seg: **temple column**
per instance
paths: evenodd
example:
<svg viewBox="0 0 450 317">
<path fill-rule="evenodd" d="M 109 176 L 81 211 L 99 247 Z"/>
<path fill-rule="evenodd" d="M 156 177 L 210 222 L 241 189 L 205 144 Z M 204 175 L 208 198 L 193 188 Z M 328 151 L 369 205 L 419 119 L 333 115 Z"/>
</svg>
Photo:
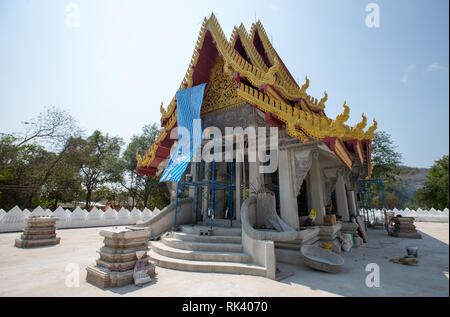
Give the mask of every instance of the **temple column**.
<svg viewBox="0 0 450 317">
<path fill-rule="evenodd" d="M 348 207 L 347 194 L 345 186 L 344 178 L 341 173 L 338 173 L 338 174 L 335 193 L 336 193 L 337 214 L 341 216 L 342 217 L 342 221 L 349 221 L 349 211 Z"/>
<path fill-rule="evenodd" d="M 191 164 L 190 173 L 192 177 L 192 181 L 197 181 L 197 163 L 193 162 L 191 162 Z M 189 186 L 189 197 L 193 199 L 195 198 L 195 194 L 196 188 L 195 186 Z"/>
<path fill-rule="evenodd" d="M 354 191 L 350 190 L 352 191 L 347 191 L 347 193 L 348 203 L 350 216 L 352 215 L 357 216 L 357 212 L 356 203 L 355 195 Z"/>
<path fill-rule="evenodd" d="M 249 190 L 250 196 L 256 194 L 254 193 L 260 191 L 264 183 L 263 180 L 263 174 L 259 172 L 260 161 L 256 158 L 256 162 L 249 162 Z M 256 212 L 256 225 L 261 226 L 265 224 L 263 215 L 259 213 L 259 209 Z"/>
<path fill-rule="evenodd" d="M 219 186 L 220 189 L 216 189 L 215 192 L 215 204 L 216 216 L 215 214 L 216 219 L 224 219 L 225 217 L 225 211 L 227 207 L 225 204 L 226 200 L 225 198 L 226 192 L 223 188 L 223 186 Z M 227 163 L 225 162 L 218 162 L 220 163 L 215 163 L 216 167 L 216 175 L 215 179 L 220 182 L 226 182 L 228 181 L 227 176 Z"/>
<path fill-rule="evenodd" d="M 210 189 L 209 190 L 208 186 L 204 186 L 202 189 L 203 193 L 202 204 L 202 209 L 205 214 L 206 215 L 207 215 L 207 211 L 209 207 L 209 202 L 208 198 Z M 209 171 L 210 163 L 205 162 L 204 167 L 204 176 L 203 181 L 207 182 L 208 181 L 210 180 L 210 169 Z"/>
<path fill-rule="evenodd" d="M 319 225 L 323 225 L 323 219 L 326 213 L 324 203 L 324 196 L 325 188 L 323 180 L 321 174 L 320 166 L 318 158 L 313 158 L 311 168 L 309 172 L 309 183 L 310 185 L 308 191 L 308 196 L 310 203 L 311 209 L 314 209 L 316 212 L 316 216 L 315 223 Z"/>
<path fill-rule="evenodd" d="M 235 162 L 236 173 L 235 182 L 235 210 L 236 220 L 240 221 L 240 217 L 241 199 L 241 162 Z"/>
<path fill-rule="evenodd" d="M 280 213 L 281 218 L 288 224 L 295 229 L 299 229 L 299 222 L 297 200 L 297 193 L 294 193 L 295 169 L 293 168 L 293 164 L 292 151 L 288 150 L 279 150 L 278 153 L 278 163 L 279 185 Z"/>
</svg>

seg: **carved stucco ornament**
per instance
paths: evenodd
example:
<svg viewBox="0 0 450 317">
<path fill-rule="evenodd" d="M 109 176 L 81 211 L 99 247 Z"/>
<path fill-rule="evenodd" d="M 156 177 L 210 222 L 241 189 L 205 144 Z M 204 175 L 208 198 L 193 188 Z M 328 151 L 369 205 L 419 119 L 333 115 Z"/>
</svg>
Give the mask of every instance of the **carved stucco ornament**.
<svg viewBox="0 0 450 317">
<path fill-rule="evenodd" d="M 336 184 L 339 176 L 344 177 L 344 181 L 345 183 L 349 173 L 350 172 L 347 168 L 343 167 L 331 167 L 327 168 L 324 168 L 322 172 L 325 182 L 325 186 L 324 205 L 326 206 L 330 205 L 331 201 L 331 194 L 336 188 Z"/>
<path fill-rule="evenodd" d="M 312 165 L 312 159 L 317 160 L 319 155 L 318 149 L 309 149 L 307 150 L 295 151 L 293 154 L 293 159 L 295 174 L 294 187 L 294 191 L 297 196 L 300 192 L 302 184 Z"/>
</svg>

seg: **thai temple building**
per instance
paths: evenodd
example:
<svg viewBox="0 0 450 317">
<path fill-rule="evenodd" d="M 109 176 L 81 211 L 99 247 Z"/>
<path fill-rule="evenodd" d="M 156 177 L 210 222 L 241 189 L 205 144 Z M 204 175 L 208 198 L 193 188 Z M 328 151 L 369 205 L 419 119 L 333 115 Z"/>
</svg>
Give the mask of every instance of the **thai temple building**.
<svg viewBox="0 0 450 317">
<path fill-rule="evenodd" d="M 362 120 L 354 126 L 346 125 L 351 110 L 343 100 L 342 111 L 335 119 L 326 115 L 327 92 L 317 98 L 308 94 L 309 79 L 298 85 L 272 45 L 261 23 L 253 24 L 249 33 L 242 25 L 235 27 L 229 40 L 225 36 L 214 14 L 204 20 L 188 69 L 179 89 L 167 107 L 161 106 L 161 133 L 152 146 L 142 156 L 137 152 L 137 173 L 162 178 L 166 181 L 171 191 L 171 203 L 150 220 L 136 225 L 149 227 L 152 238 L 150 256 L 157 266 L 188 271 L 233 273 L 258 275 L 276 279 L 278 262 L 301 264 L 300 248 L 304 245 L 332 244 L 336 252 L 340 252 L 339 233 L 344 232 L 358 233 L 358 180 L 371 178 L 371 145 L 377 125 L 376 120 L 367 128 L 367 118 L 362 113 Z M 197 87 L 204 88 L 199 110 L 203 137 L 196 153 L 212 152 L 214 159 L 207 161 L 191 153 L 190 160 L 177 170 L 179 182 L 166 180 L 167 169 L 173 166 L 178 134 L 176 130 L 194 118 L 185 116 L 181 110 L 181 92 Z M 256 161 L 252 152 L 256 145 L 266 145 L 267 150 L 257 150 Z M 337 221 L 328 223 L 326 215 L 333 215 Z M 233 150 L 232 156 L 223 153 L 227 146 Z M 270 163 L 257 159 L 265 156 L 270 157 Z M 211 145 L 213 133 L 217 141 Z M 230 127 L 235 134 L 229 138 Z M 258 133 L 263 127 L 268 133 Z"/>
</svg>

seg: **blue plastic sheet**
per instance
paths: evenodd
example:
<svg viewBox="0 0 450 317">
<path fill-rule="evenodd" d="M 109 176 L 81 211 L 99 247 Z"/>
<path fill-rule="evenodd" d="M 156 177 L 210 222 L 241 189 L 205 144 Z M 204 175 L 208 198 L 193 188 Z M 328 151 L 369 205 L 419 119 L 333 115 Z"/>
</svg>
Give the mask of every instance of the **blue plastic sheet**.
<svg viewBox="0 0 450 317">
<path fill-rule="evenodd" d="M 177 93 L 177 113 L 178 135 L 178 142 L 162 175 L 159 182 L 170 181 L 178 182 L 185 171 L 194 154 L 200 145 L 203 138 L 200 117 L 200 113 L 203 100 L 206 83 L 179 91 Z"/>
</svg>

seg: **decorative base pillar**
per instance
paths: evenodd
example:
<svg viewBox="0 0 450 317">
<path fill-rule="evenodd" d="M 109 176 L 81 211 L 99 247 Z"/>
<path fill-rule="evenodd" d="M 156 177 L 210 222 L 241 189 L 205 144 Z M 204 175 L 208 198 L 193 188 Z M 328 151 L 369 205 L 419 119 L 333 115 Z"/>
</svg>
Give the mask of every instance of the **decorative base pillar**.
<svg viewBox="0 0 450 317">
<path fill-rule="evenodd" d="M 134 271 L 134 267 L 137 261 L 136 251 L 148 251 L 148 238 L 151 231 L 144 229 L 137 230 L 123 229 L 113 229 L 111 230 L 104 230 L 100 231 L 100 235 L 104 237 L 104 246 L 98 251 L 100 258 L 96 260 L 96 265 L 87 267 L 87 281 L 102 288 L 117 287 L 133 284 L 134 280 L 133 275 Z M 149 262 L 149 257 L 145 254 L 142 259 L 147 266 L 148 275 L 151 276 L 155 274 L 155 266 Z"/>
<path fill-rule="evenodd" d="M 15 246 L 21 248 L 29 248 L 43 246 L 55 245 L 60 243 L 60 237 L 56 237 L 56 221 L 59 219 L 55 217 L 39 216 L 30 216 L 27 221 L 27 226 L 24 230 L 22 236 L 21 234 L 21 239 L 15 239 Z"/>
</svg>

